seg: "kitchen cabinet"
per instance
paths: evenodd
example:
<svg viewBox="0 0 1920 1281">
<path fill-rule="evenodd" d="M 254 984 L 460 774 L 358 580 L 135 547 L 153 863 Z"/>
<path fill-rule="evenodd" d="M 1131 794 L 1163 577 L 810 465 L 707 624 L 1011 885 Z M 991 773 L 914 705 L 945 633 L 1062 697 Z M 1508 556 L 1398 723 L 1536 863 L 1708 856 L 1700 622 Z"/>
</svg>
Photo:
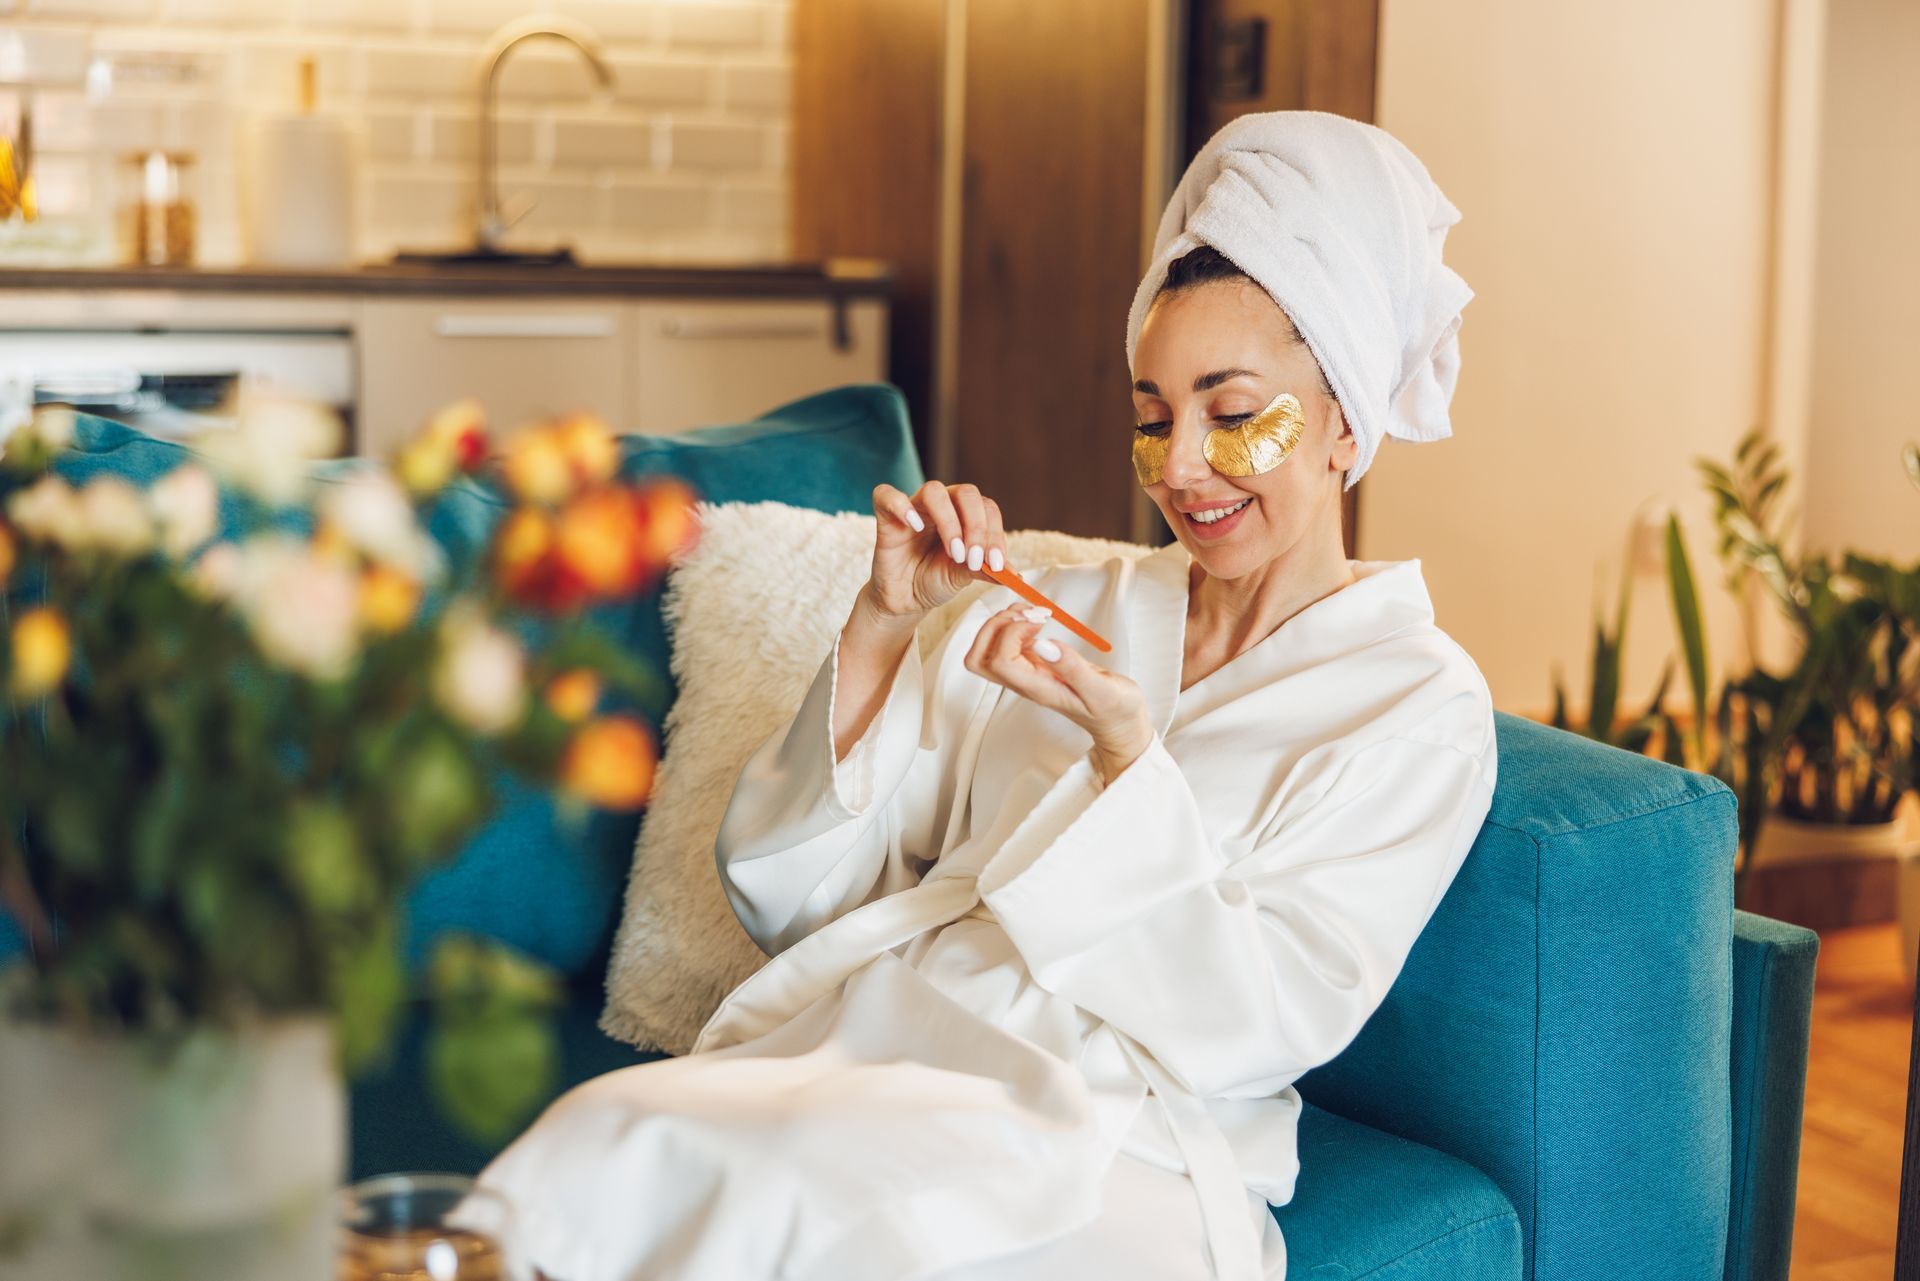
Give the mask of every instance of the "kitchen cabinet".
<svg viewBox="0 0 1920 1281">
<path fill-rule="evenodd" d="M 656 300 L 636 302 L 629 309 L 631 367 L 625 429 L 656 434 L 678 432 L 713 423 L 743 421 L 777 405 L 835 385 L 883 380 L 887 366 L 886 306 L 874 300 L 839 304 L 825 299 L 753 301 Z"/>
<path fill-rule="evenodd" d="M 79 268 L 0 271 L 0 437 L 35 400 L 60 396 L 65 388 L 129 385 L 148 408 L 97 395 L 88 407 L 169 435 L 220 424 L 229 392 L 267 385 L 335 407 L 349 424 L 355 451 L 384 457 L 439 407 L 466 396 L 480 398 L 496 430 L 573 409 L 595 412 L 620 431 L 675 432 L 746 420 L 789 401 L 847 383 L 889 381 L 890 272 L 883 262 L 845 260 L 737 267 L 503 268 L 449 270 L 395 266 L 312 272 Z"/>
<path fill-rule="evenodd" d="M 495 431 L 559 412 L 586 409 L 623 430 L 628 419 L 630 368 L 625 328 L 628 305 L 617 301 L 455 299 L 373 299 L 362 302 L 356 332 L 360 371 L 359 425 L 361 452 L 385 457 L 439 407 L 466 396 L 479 398 Z"/>
</svg>

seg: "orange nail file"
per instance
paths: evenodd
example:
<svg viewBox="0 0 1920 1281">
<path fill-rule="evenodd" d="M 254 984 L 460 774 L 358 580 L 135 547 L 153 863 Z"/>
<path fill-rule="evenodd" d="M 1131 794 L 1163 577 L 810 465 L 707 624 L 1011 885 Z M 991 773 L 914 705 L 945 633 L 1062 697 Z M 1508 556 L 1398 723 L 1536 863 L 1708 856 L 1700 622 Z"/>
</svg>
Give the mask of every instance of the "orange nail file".
<svg viewBox="0 0 1920 1281">
<path fill-rule="evenodd" d="M 996 570 L 983 565 L 981 572 L 997 582 L 1009 588 L 1033 604 L 1052 610 L 1052 621 L 1058 622 L 1102 652 L 1110 652 L 1112 648 L 1110 643 L 1032 587 L 1010 569 Z"/>
</svg>

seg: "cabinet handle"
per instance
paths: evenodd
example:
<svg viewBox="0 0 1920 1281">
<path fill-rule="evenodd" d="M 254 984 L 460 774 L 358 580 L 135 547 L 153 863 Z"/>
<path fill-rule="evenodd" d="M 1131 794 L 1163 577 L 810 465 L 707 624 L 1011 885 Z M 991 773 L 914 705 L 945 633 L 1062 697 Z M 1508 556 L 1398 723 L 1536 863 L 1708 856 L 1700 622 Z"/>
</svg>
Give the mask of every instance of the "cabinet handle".
<svg viewBox="0 0 1920 1281">
<path fill-rule="evenodd" d="M 435 318 L 434 331 L 440 338 L 603 338 L 615 336 L 615 320 L 605 315 L 533 315 L 446 314 Z"/>
<path fill-rule="evenodd" d="M 669 338 L 693 339 L 820 338 L 826 330 L 822 324 L 812 321 L 788 322 L 756 321 L 695 321 L 668 319 L 662 323 L 661 332 Z"/>
</svg>

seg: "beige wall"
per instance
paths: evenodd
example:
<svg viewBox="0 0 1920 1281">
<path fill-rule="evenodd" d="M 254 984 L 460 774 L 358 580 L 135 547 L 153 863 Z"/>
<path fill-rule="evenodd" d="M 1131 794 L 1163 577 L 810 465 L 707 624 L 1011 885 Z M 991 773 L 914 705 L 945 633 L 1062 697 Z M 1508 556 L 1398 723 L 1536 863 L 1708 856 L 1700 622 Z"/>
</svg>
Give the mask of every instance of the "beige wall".
<svg viewBox="0 0 1920 1281">
<path fill-rule="evenodd" d="M 1360 554 L 1372 558 L 1421 557 L 1440 623 L 1479 661 L 1501 709 L 1536 714 L 1550 705 L 1550 665 L 1561 664 L 1577 709 L 1584 705 L 1596 572 L 1617 583 L 1635 508 L 1673 503 L 1690 526 L 1693 560 L 1706 588 L 1719 582 L 1707 505 L 1692 468 L 1695 455 L 1729 456 L 1740 433 L 1769 413 L 1768 309 L 1774 296 L 1777 9 L 1743 0 L 1626 0 L 1610 5 L 1540 4 L 1532 0 L 1383 0 L 1378 121 L 1418 153 L 1464 217 L 1447 239 L 1447 256 L 1478 294 L 1465 311 L 1453 439 L 1423 446 L 1387 441 L 1362 484 Z M 1673 632 L 1661 569 L 1637 577 L 1624 690 L 1630 705 L 1649 697 Z M 1709 591 L 1709 653 L 1716 666 L 1743 660 L 1744 646 L 1732 600 Z"/>
<path fill-rule="evenodd" d="M 1824 114 L 1809 448 L 1806 469 L 1806 535 L 1809 546 L 1837 551 L 1846 547 L 1910 562 L 1920 557 L 1920 498 L 1901 472 L 1897 454 L 1903 442 L 1920 440 L 1920 170 L 1920 46 L 1920 5 L 1911 0 L 1829 0 L 1828 69 Z"/>
</svg>

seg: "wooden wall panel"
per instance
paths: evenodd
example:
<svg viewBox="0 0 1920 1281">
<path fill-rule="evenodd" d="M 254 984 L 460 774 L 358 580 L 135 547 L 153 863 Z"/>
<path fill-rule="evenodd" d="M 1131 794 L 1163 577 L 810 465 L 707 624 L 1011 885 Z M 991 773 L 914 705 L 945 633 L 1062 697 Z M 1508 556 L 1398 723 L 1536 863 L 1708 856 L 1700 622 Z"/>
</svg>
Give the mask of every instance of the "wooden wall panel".
<svg viewBox="0 0 1920 1281">
<path fill-rule="evenodd" d="M 1131 413 L 1124 339 L 1126 316 L 1141 271 L 1141 201 L 1150 0 L 968 0 L 960 325 L 954 427 L 959 479 L 973 481 L 1001 502 L 1008 524 L 1126 538 L 1135 483 L 1128 459 Z"/>
<path fill-rule="evenodd" d="M 945 0 L 795 0 L 794 41 L 792 226 L 794 256 L 803 260 L 840 256 L 883 258 L 894 264 L 896 277 L 889 334 L 891 378 L 906 394 L 922 458 L 929 460 L 937 257 Z"/>
</svg>

